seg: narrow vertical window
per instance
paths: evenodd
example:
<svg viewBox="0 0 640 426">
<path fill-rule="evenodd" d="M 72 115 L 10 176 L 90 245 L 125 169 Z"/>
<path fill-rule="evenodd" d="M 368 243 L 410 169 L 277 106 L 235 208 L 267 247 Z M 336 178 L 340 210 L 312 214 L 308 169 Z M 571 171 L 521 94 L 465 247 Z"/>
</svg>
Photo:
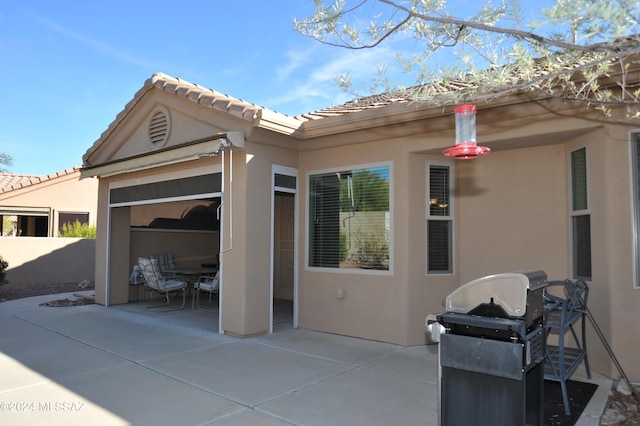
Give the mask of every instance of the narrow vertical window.
<svg viewBox="0 0 640 426">
<path fill-rule="evenodd" d="M 586 148 L 581 148 L 571 153 L 571 222 L 572 256 L 572 274 L 575 279 L 579 279 L 590 280 L 592 275 L 591 250 L 591 236 L 590 217 L 588 201 L 588 189 Z"/>
<path fill-rule="evenodd" d="M 632 196 L 634 234 L 635 238 L 634 244 L 635 246 L 635 256 L 634 260 L 635 264 L 635 275 L 634 288 L 640 288 L 640 239 L 639 235 L 640 231 L 640 133 L 631 134 L 631 153 L 632 157 L 631 164 L 632 175 L 631 176 L 633 192 Z"/>
<path fill-rule="evenodd" d="M 427 217 L 427 274 L 444 274 L 453 272 L 453 261 L 452 238 L 453 232 L 451 188 L 451 169 L 449 165 L 428 164 L 427 179 L 427 201 L 426 205 Z"/>
</svg>

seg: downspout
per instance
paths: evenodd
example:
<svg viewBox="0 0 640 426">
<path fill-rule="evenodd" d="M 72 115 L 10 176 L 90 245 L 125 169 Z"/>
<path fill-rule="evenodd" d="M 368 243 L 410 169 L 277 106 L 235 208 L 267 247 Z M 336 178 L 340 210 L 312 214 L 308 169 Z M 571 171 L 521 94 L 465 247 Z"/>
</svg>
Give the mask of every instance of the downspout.
<svg viewBox="0 0 640 426">
<path fill-rule="evenodd" d="M 218 329 L 219 334 L 225 334 L 224 331 L 222 317 L 223 319 L 223 309 L 224 305 L 223 300 L 224 277 L 223 270 L 223 254 L 232 250 L 233 246 L 233 159 L 233 154 L 232 143 L 225 138 L 220 140 L 220 149 L 222 152 L 222 183 L 221 188 L 223 197 L 222 198 L 220 207 L 224 218 L 225 190 L 225 181 L 226 177 L 225 168 L 226 159 L 225 154 L 226 149 L 229 148 L 230 152 L 229 181 L 229 246 L 224 249 L 224 244 L 223 233 L 221 233 L 221 240 L 219 258 L 219 269 L 220 273 L 219 286 L 219 311 L 218 315 L 219 331 Z"/>
</svg>

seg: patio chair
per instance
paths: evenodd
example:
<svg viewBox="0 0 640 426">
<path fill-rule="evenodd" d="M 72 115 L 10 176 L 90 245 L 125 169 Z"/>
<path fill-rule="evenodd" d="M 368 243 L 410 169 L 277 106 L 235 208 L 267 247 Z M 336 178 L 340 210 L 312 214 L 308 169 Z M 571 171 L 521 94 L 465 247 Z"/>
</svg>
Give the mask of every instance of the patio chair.
<svg viewBox="0 0 640 426">
<path fill-rule="evenodd" d="M 138 263 L 144 282 L 145 287 L 150 290 L 163 294 L 166 298 L 166 302 L 160 305 L 149 307 L 153 308 L 168 307 L 173 299 L 182 292 L 182 305 L 174 310 L 184 309 L 186 298 L 185 291 L 187 287 L 187 283 L 185 279 L 181 277 L 168 277 L 161 274 L 154 259 L 139 258 Z"/>
<path fill-rule="evenodd" d="M 151 256 L 150 259 L 156 259 L 158 268 L 161 274 L 170 277 L 178 275 L 175 273 L 176 267 L 173 258 L 173 253 L 158 253 L 158 254 Z"/>
<path fill-rule="evenodd" d="M 201 276 L 199 280 L 194 284 L 194 292 L 193 296 L 195 299 L 197 308 L 203 310 L 208 310 L 204 309 L 200 306 L 200 293 L 205 292 L 209 293 L 209 303 L 211 303 L 213 294 L 218 294 L 219 290 L 220 274 L 220 270 L 218 270 L 214 276 Z M 194 306 L 193 299 L 192 301 L 192 307 Z"/>
<path fill-rule="evenodd" d="M 563 281 L 549 281 L 545 293 L 545 326 L 548 337 L 553 330 L 557 335 L 557 345 L 546 345 L 546 358 L 544 379 L 559 382 L 561 387 L 566 416 L 570 414 L 570 410 L 567 392 L 566 383 L 582 361 L 584 362 L 587 378 L 591 378 L 586 345 L 586 313 L 589 288 L 583 280 L 573 281 L 567 279 Z M 562 289 L 564 297 L 552 294 L 548 291 L 554 287 Z M 579 323 L 581 328 L 580 338 L 573 327 Z M 572 336 L 572 340 L 567 335 Z M 567 345 L 569 339 L 570 346 Z"/>
</svg>

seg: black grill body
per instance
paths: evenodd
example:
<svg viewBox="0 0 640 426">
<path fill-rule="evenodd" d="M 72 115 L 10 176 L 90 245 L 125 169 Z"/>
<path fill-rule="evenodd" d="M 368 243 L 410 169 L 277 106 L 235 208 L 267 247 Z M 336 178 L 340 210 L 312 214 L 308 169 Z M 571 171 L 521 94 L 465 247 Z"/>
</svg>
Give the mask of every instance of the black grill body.
<svg viewBox="0 0 640 426">
<path fill-rule="evenodd" d="M 543 393 L 545 341 L 543 311 L 543 292 L 546 285 L 546 273 L 536 270 L 493 275 L 473 281 L 459 288 L 446 299 L 446 310 L 435 317 L 446 331 L 440 336 L 439 356 L 440 372 L 440 424 L 445 426 L 472 425 L 503 425 L 507 426 L 528 425 L 543 425 Z"/>
</svg>

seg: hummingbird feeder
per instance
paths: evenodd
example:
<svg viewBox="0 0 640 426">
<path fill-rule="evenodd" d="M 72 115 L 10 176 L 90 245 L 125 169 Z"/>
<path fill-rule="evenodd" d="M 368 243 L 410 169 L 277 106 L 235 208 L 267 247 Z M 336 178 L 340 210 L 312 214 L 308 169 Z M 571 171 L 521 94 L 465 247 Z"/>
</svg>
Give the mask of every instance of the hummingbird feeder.
<svg viewBox="0 0 640 426">
<path fill-rule="evenodd" d="M 476 105 L 466 104 L 455 107 L 454 111 L 455 115 L 456 133 L 456 145 L 443 151 L 445 156 L 463 160 L 468 159 L 472 159 L 490 153 L 490 148 L 477 145 L 476 138 Z"/>
</svg>

